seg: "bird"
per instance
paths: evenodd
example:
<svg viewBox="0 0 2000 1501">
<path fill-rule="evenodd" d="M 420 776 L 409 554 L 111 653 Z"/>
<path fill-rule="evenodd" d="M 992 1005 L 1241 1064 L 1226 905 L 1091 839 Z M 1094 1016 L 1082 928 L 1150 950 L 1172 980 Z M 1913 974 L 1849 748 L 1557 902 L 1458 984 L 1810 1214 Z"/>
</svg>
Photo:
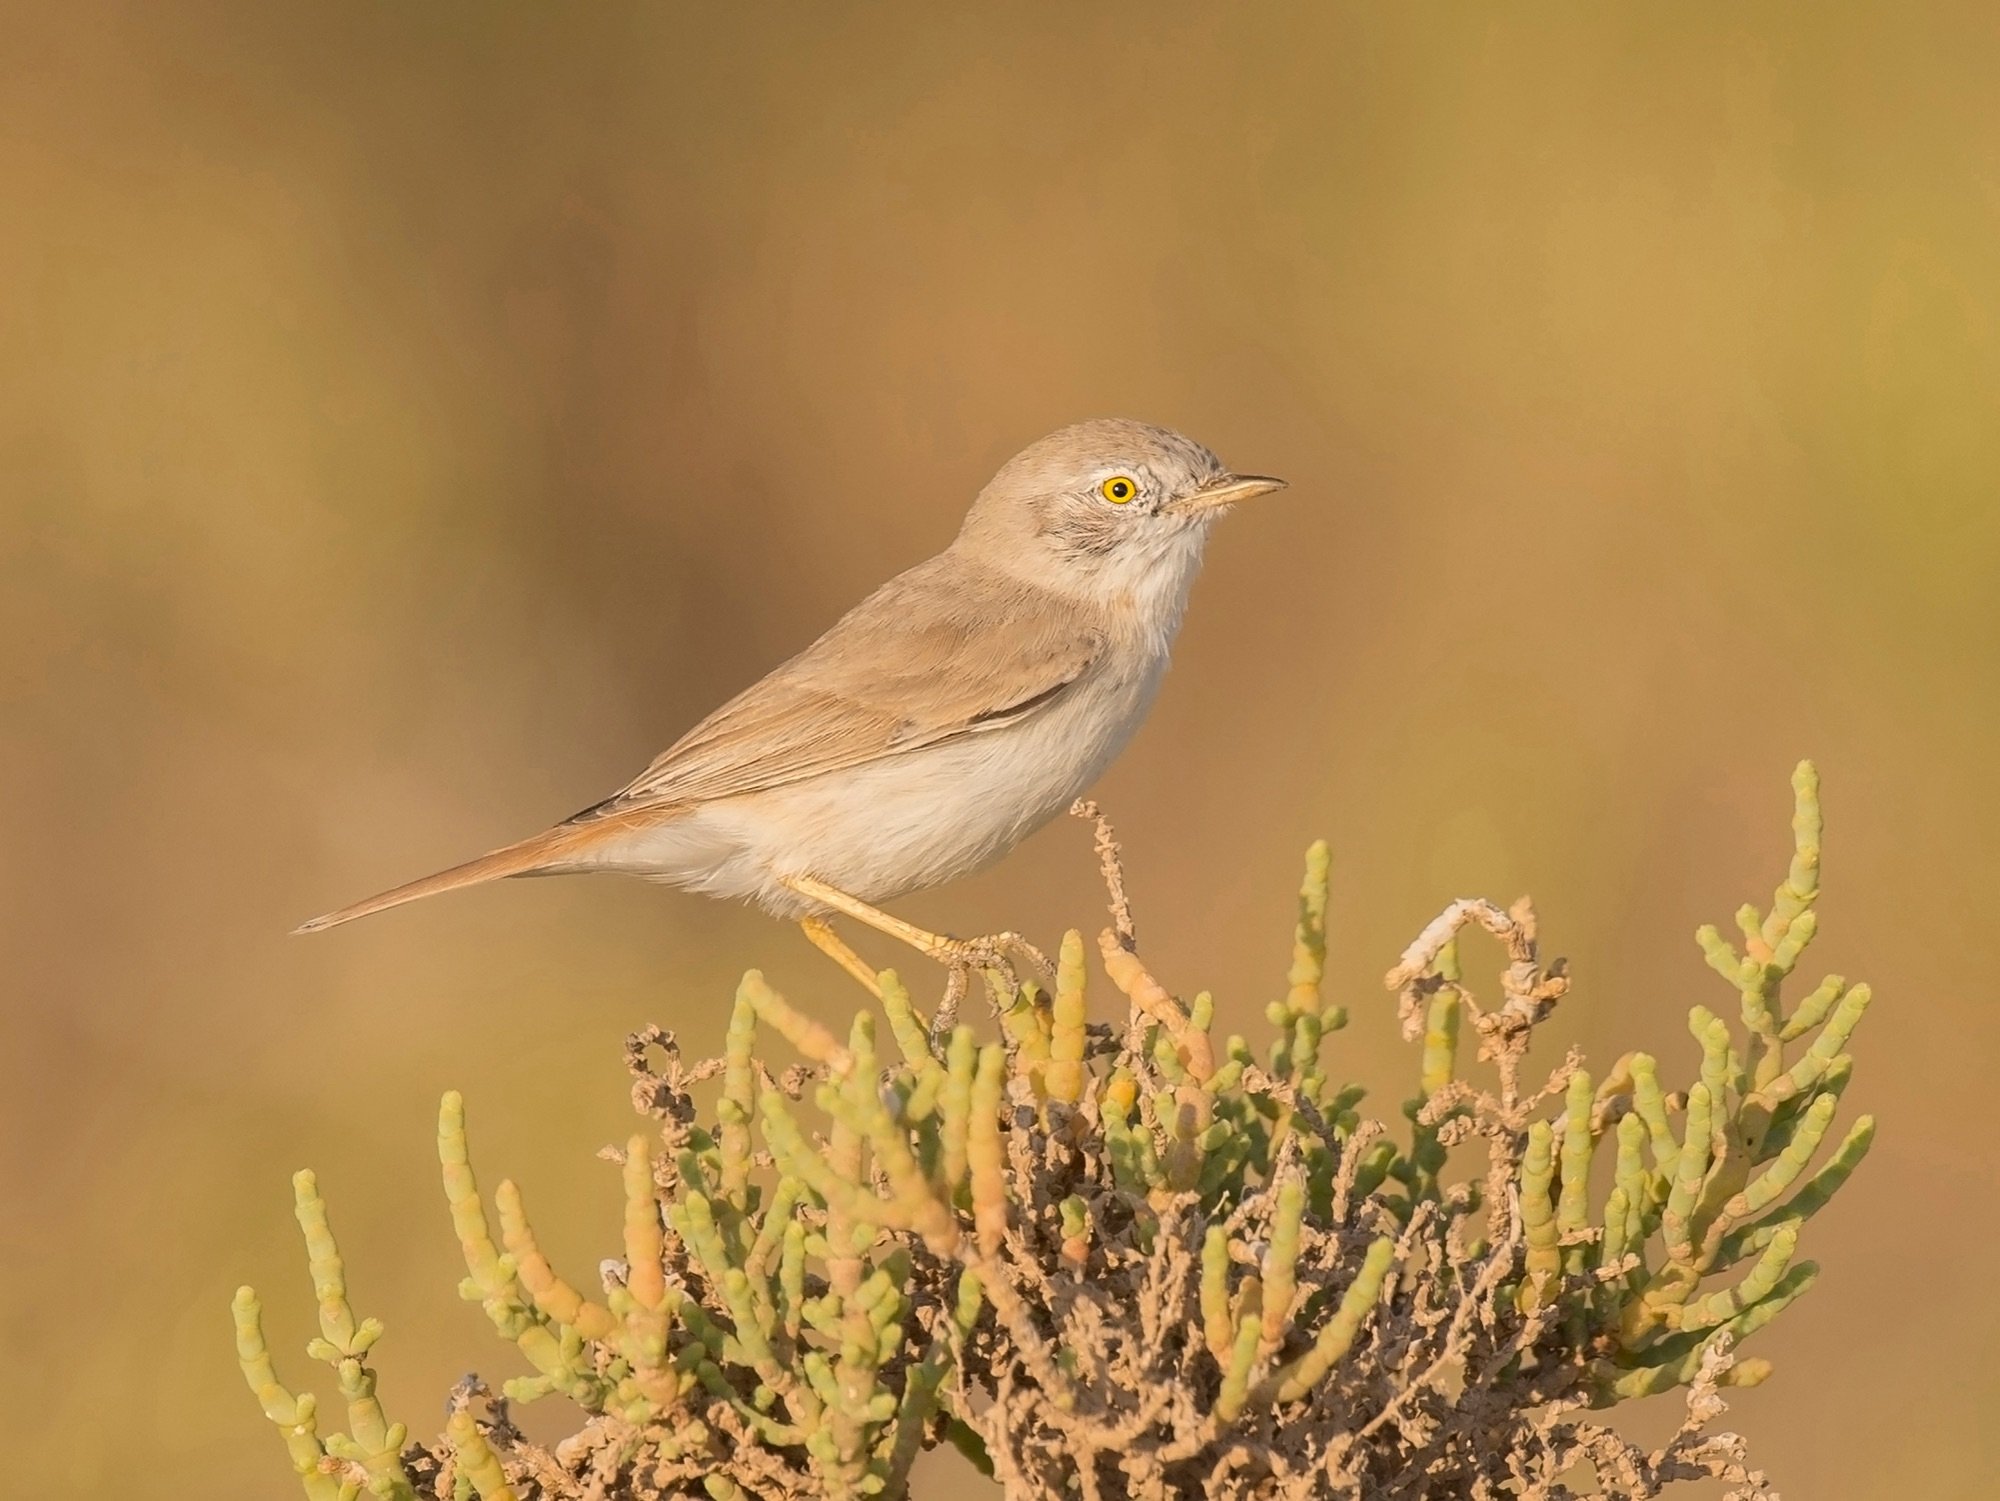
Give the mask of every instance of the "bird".
<svg viewBox="0 0 2000 1501">
<path fill-rule="evenodd" d="M 942 552 L 890 579 L 808 646 L 699 722 L 622 789 L 540 833 L 306 921 L 293 931 L 315 933 L 431 895 L 503 878 L 593 872 L 622 872 L 720 898 L 747 899 L 775 917 L 798 921 L 812 941 L 871 987 L 875 974 L 830 926 L 841 913 L 944 962 L 958 978 L 968 967 L 1002 965 L 1009 946 L 1047 963 L 1015 933 L 963 940 L 929 932 L 883 911 L 881 904 L 986 868 L 1075 801 L 1122 751 L 1154 702 L 1214 523 L 1238 503 L 1285 488 L 1283 479 L 1231 471 L 1210 449 L 1170 429 L 1126 418 L 1099 418 L 1059 428 L 1008 459 L 973 501 L 955 538 Z"/>
</svg>

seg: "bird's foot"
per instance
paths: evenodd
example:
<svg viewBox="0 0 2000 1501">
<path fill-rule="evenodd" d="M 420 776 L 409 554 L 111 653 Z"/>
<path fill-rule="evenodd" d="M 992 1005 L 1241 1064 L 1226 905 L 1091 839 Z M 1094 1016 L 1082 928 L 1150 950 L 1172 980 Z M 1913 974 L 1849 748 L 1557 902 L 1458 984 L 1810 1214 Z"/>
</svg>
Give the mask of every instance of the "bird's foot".
<svg viewBox="0 0 2000 1501">
<path fill-rule="evenodd" d="M 932 935 L 937 946 L 926 951 L 950 969 L 995 971 L 1007 979 L 1011 986 L 1018 984 L 1021 977 L 1016 960 L 1025 960 L 1034 977 L 1052 985 L 1055 973 L 1046 955 L 1021 935 L 1010 930 L 968 939 L 953 938 L 947 935 Z"/>
<path fill-rule="evenodd" d="M 942 1049 L 948 1042 L 974 971 L 992 977 L 995 1009 L 1004 1009 L 1021 985 L 1020 961 L 1024 961 L 1044 987 L 1052 987 L 1056 976 L 1045 954 L 1018 933 L 1002 932 L 969 939 L 960 939 L 937 935 L 937 945 L 925 951 L 947 967 L 946 991 L 930 1028 L 934 1048 Z"/>
<path fill-rule="evenodd" d="M 1023 964 L 1044 987 L 1052 990 L 1056 973 L 1046 954 L 1019 933 L 1007 931 L 966 939 L 926 931 L 812 877 L 798 876 L 785 879 L 788 888 L 824 908 L 844 914 L 905 943 L 946 967 L 947 989 L 931 1028 L 933 1040 L 948 1038 L 974 972 L 991 974 L 1003 982 L 1010 995 L 1020 987 Z M 864 961 L 834 933 L 823 917 L 809 916 L 800 923 L 807 937 L 879 997 L 879 985 Z"/>
</svg>

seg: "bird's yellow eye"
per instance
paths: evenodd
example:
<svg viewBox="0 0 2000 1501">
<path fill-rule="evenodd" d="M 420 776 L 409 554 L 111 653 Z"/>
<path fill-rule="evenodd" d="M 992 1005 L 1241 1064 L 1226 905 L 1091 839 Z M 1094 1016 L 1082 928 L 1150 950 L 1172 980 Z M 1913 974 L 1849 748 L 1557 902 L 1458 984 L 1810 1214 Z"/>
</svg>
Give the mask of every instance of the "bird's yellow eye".
<svg viewBox="0 0 2000 1501">
<path fill-rule="evenodd" d="M 1099 488 L 1103 498 L 1115 504 L 1125 504 L 1134 499 L 1139 491 L 1135 480 L 1123 475 L 1118 475 L 1103 481 Z"/>
</svg>

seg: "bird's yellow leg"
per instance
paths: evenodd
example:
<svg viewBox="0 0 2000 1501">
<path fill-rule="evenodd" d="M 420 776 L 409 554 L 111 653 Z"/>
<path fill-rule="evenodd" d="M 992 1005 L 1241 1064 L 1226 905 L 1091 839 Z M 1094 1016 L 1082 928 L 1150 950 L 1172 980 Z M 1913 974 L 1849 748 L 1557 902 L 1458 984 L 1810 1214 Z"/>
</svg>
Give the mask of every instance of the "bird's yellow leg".
<svg viewBox="0 0 2000 1501">
<path fill-rule="evenodd" d="M 877 973 L 837 933 L 823 917 L 808 917 L 800 920 L 800 927 L 810 942 L 831 958 L 880 1001 L 882 993 Z"/>
<path fill-rule="evenodd" d="M 879 932 L 897 939 L 933 958 L 943 958 L 958 946 L 958 940 L 922 929 L 811 877 L 798 876 L 783 878 L 784 884 L 798 894 L 854 918 Z"/>
<path fill-rule="evenodd" d="M 1053 969 L 1045 955 L 1018 933 L 1004 932 L 968 940 L 932 933 L 896 917 L 810 876 L 783 877 L 783 883 L 795 893 L 849 916 L 882 933 L 895 938 L 951 968 L 998 968 L 1012 973 L 1005 954 L 1011 950 L 1029 959 L 1045 979 L 1053 980 Z"/>
</svg>

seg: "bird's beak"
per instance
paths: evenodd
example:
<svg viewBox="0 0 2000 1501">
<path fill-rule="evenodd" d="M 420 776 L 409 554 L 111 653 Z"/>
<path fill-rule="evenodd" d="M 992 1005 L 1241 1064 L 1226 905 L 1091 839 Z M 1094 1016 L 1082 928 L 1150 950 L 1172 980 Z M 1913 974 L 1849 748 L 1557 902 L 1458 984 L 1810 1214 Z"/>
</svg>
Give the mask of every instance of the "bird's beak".
<svg viewBox="0 0 2000 1501">
<path fill-rule="evenodd" d="M 1286 488 L 1288 482 L 1274 477 L 1250 475 L 1226 475 L 1170 503 L 1167 509 L 1187 513 L 1197 513 L 1231 505 Z"/>
</svg>

